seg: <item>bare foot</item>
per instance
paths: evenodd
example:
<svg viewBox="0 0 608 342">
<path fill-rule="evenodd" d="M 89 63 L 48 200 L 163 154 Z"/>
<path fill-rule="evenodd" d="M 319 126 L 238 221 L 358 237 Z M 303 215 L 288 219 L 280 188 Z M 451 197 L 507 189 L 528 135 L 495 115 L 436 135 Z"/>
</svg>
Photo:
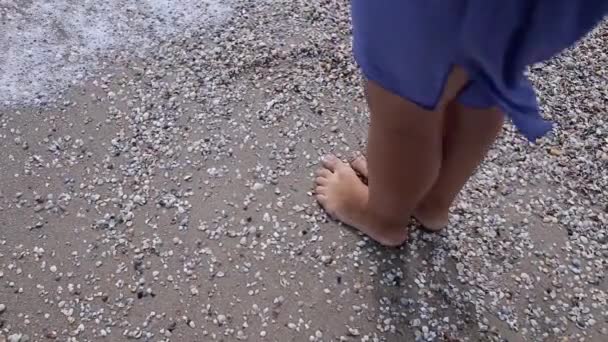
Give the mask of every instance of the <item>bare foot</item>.
<svg viewBox="0 0 608 342">
<path fill-rule="evenodd" d="M 328 156 L 322 161 L 323 167 L 316 172 L 315 187 L 316 198 L 329 215 L 338 220 L 357 229 L 382 245 L 394 247 L 402 244 L 408 239 L 408 231 L 402 227 L 387 226 L 374 217 L 367 209 L 369 193 L 368 188 L 359 178 L 352 167 L 333 156 Z"/>
<path fill-rule="evenodd" d="M 434 208 L 428 208 L 421 206 L 414 211 L 413 216 L 425 229 L 434 232 L 438 232 L 447 226 L 449 211 L 447 210 L 437 210 Z M 368 173 L 367 159 L 363 156 L 358 156 L 350 162 L 352 168 L 364 178 L 363 181 L 367 183 Z"/>
<path fill-rule="evenodd" d="M 448 226 L 449 220 L 449 210 L 444 209 L 442 210 L 438 210 L 435 208 L 427 208 L 423 205 L 419 205 L 414 212 L 413 217 L 422 225 L 425 230 L 432 232 L 438 232 Z"/>
</svg>

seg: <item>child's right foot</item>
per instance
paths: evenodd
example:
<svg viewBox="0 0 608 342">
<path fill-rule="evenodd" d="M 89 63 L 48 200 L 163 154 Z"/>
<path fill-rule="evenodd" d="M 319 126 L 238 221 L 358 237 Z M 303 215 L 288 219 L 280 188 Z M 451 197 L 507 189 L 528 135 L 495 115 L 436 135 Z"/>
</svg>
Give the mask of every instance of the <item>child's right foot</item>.
<svg viewBox="0 0 608 342">
<path fill-rule="evenodd" d="M 427 230 L 433 232 L 437 232 L 448 226 L 449 210 L 436 210 L 433 208 L 426 208 L 423 206 L 419 206 L 414 212 L 412 216 Z M 352 168 L 362 176 L 367 182 L 368 174 L 367 159 L 363 156 L 359 156 L 350 162 Z"/>
</svg>

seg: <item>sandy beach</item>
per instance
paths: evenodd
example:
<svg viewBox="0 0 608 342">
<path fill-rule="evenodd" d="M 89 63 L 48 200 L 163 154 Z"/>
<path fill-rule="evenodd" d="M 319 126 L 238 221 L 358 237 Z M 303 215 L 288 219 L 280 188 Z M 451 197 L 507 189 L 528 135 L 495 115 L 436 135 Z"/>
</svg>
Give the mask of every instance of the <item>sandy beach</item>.
<svg viewBox="0 0 608 342">
<path fill-rule="evenodd" d="M 439 234 L 428 234 L 412 226 L 411 242 L 398 249 L 387 249 L 328 218 L 312 197 L 312 178 L 321 156 L 331 152 L 345 159 L 364 148 L 369 115 L 364 101 L 361 77 L 352 57 L 349 1 L 224 1 L 114 0 L 102 2 L 61 0 L 45 2 L 0 0 L 0 255 L 0 342 L 55 341 L 362 341 L 604 341 L 608 339 L 608 24 L 603 24 L 576 47 L 530 70 L 545 117 L 555 121 L 555 132 L 532 145 L 509 124 L 452 211 L 450 226 Z"/>
</svg>

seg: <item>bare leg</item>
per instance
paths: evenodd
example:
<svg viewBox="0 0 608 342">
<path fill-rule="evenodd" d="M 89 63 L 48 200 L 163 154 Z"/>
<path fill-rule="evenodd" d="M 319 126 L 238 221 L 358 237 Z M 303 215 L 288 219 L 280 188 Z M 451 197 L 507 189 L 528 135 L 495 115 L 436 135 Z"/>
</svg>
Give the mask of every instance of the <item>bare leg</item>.
<svg viewBox="0 0 608 342">
<path fill-rule="evenodd" d="M 446 117 L 443 160 L 439 178 L 430 190 L 418 205 L 414 213 L 415 217 L 429 230 L 439 230 L 447 226 L 449 209 L 460 191 L 479 165 L 496 139 L 504 123 L 504 115 L 496 108 L 489 109 L 469 108 L 454 102 L 448 106 Z"/>
<path fill-rule="evenodd" d="M 504 121 L 504 116 L 498 109 L 487 109 L 467 108 L 453 101 L 447 108 L 444 128 L 445 132 L 443 143 L 443 158 L 439 176 L 431 189 L 416 207 L 414 215 L 427 229 L 437 231 L 447 226 L 449 209 L 458 194 L 485 156 L 500 131 Z M 363 157 L 358 157 L 351 162 L 351 166 L 364 177 L 368 177 L 367 160 Z"/>
<path fill-rule="evenodd" d="M 466 82 L 466 76 L 460 68 L 456 68 L 450 75 L 440 103 L 435 111 L 426 110 L 406 100 L 387 91 L 372 81 L 367 81 L 368 101 L 371 113 L 371 120 L 368 139 L 369 175 L 368 187 L 358 178 L 354 170 L 347 164 L 334 157 L 329 157 L 323 162 L 324 168 L 318 171 L 316 180 L 317 186 L 315 190 L 320 204 L 334 217 L 358 229 L 380 243 L 389 246 L 401 245 L 408 237 L 405 227 L 414 209 L 437 180 L 442 160 L 444 113 L 445 106 L 453 99 Z"/>
</svg>

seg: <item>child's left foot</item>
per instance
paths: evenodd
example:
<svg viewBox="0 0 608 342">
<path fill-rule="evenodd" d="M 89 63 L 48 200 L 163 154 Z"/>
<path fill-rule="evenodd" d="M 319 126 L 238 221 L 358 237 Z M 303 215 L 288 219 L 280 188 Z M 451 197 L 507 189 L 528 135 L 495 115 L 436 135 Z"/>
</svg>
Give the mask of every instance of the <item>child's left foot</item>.
<svg viewBox="0 0 608 342">
<path fill-rule="evenodd" d="M 323 159 L 323 168 L 317 171 L 315 181 L 316 185 L 315 189 L 316 197 L 323 208 L 334 218 L 357 229 L 382 245 L 394 247 L 402 244 L 408 239 L 408 231 L 403 227 L 388 226 L 371 215 L 368 210 L 368 201 L 369 195 L 368 188 L 359 178 L 351 166 L 343 162 L 334 156 L 328 156 Z"/>
</svg>

